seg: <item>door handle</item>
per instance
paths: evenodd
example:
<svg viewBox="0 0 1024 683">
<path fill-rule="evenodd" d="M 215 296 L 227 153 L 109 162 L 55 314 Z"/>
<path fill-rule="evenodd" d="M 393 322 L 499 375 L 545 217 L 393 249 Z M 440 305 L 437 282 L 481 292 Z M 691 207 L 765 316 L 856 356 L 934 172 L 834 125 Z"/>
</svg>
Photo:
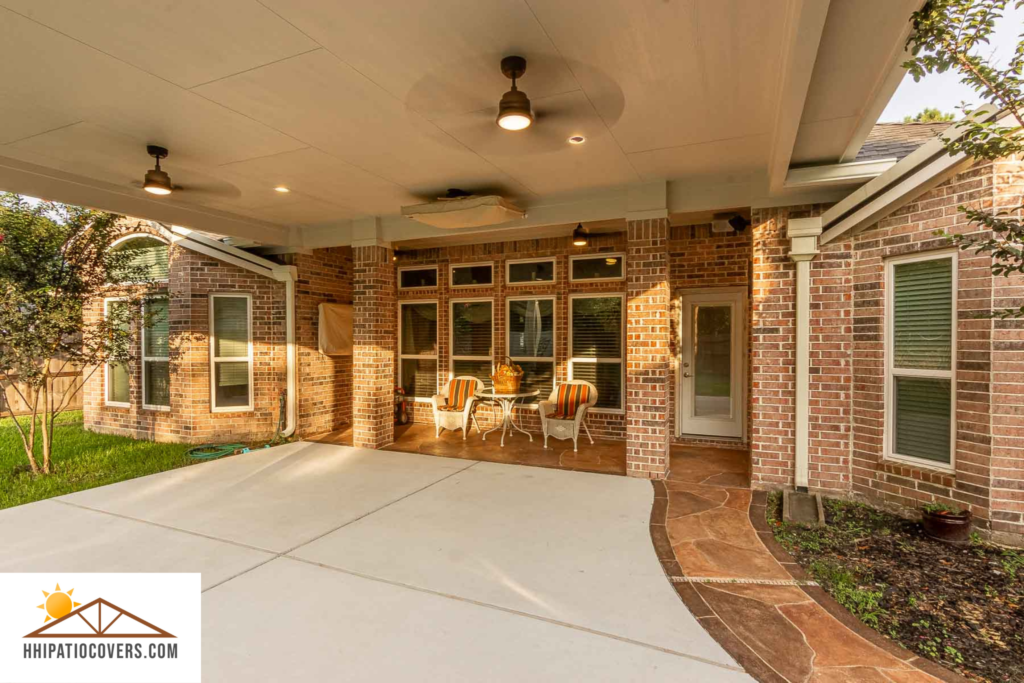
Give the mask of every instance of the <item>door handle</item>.
<svg viewBox="0 0 1024 683">
<path fill-rule="evenodd" d="M 684 372 L 683 375 L 684 378 L 688 378 L 692 377 L 691 373 L 687 372 Z"/>
</svg>

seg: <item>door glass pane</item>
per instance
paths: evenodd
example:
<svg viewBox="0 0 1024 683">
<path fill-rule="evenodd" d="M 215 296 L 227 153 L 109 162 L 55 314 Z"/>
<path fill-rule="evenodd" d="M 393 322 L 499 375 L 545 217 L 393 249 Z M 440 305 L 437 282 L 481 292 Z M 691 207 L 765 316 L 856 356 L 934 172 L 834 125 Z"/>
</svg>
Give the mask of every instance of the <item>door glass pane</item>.
<svg viewBox="0 0 1024 683">
<path fill-rule="evenodd" d="M 731 386 L 731 368 L 732 308 L 726 305 L 693 305 L 691 310 L 693 325 L 692 335 L 693 417 L 718 417 L 729 418 L 732 413 Z"/>
</svg>

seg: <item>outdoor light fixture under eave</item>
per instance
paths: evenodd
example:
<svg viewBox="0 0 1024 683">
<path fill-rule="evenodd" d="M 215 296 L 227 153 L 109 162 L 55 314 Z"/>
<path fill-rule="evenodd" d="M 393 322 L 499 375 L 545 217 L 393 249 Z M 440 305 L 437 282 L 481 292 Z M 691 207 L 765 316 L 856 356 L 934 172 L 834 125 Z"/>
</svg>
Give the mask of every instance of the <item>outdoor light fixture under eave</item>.
<svg viewBox="0 0 1024 683">
<path fill-rule="evenodd" d="M 501 70 L 504 75 L 512 80 L 511 89 L 504 94 L 499 103 L 499 110 L 496 122 L 501 128 L 511 131 L 517 131 L 526 129 L 534 122 L 534 116 L 530 101 L 525 93 L 517 89 L 516 79 L 522 77 L 526 69 L 526 60 L 518 56 L 511 56 L 501 59 Z"/>
<path fill-rule="evenodd" d="M 588 237 L 586 231 L 580 222 L 573 232 L 572 242 L 573 246 L 584 247 L 588 245 Z"/>
<path fill-rule="evenodd" d="M 169 175 L 160 168 L 160 159 L 168 157 L 168 149 L 154 145 L 147 145 L 147 153 L 156 159 L 156 167 L 145 174 L 143 189 L 151 194 L 164 196 L 173 193 L 173 187 Z"/>
</svg>

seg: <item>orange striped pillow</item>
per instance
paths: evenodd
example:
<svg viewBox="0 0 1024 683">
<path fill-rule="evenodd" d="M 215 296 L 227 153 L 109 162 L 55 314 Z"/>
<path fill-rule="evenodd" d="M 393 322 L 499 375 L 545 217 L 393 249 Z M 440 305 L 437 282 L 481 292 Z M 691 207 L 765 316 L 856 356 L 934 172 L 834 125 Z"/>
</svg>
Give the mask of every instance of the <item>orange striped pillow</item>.
<svg viewBox="0 0 1024 683">
<path fill-rule="evenodd" d="M 455 379 L 450 381 L 446 403 L 447 410 L 462 411 L 465 407 L 467 401 L 475 395 L 476 385 L 476 381 L 467 379 Z"/>
<path fill-rule="evenodd" d="M 564 384 L 559 386 L 556 400 L 555 411 L 552 417 L 555 419 L 573 419 L 581 406 L 589 401 L 590 388 L 586 385 L 580 384 Z"/>
</svg>

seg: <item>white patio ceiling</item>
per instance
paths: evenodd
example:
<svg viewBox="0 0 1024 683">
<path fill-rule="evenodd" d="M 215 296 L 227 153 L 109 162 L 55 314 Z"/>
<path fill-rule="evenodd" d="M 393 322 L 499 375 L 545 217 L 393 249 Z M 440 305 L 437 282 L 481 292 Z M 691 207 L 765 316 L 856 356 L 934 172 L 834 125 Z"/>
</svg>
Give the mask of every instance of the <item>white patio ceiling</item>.
<svg viewBox="0 0 1024 683">
<path fill-rule="evenodd" d="M 89 205 L 219 233 L 290 245 L 340 243 L 350 239 L 352 221 L 375 215 L 405 239 L 434 234 L 396 217 L 401 206 L 434 197 L 449 187 L 503 192 L 544 217 L 543 206 L 564 220 L 617 218 L 629 187 L 666 182 L 670 211 L 689 212 L 788 200 L 781 184 L 792 162 L 836 163 L 853 155 L 898 82 L 897 66 L 910 13 L 921 0 L 260 0 L 173 2 L 0 0 L 0 56 L 6 68 L 0 91 L 0 189 Z M 508 53 L 526 56 L 529 69 L 519 85 L 533 101 L 539 121 L 522 134 L 502 131 L 494 123 L 497 101 L 508 86 L 497 65 Z M 170 148 L 164 167 L 185 191 L 156 199 L 133 186 L 152 165 L 146 143 Z M 585 134 L 586 145 L 568 146 L 566 137 Z"/>
</svg>

